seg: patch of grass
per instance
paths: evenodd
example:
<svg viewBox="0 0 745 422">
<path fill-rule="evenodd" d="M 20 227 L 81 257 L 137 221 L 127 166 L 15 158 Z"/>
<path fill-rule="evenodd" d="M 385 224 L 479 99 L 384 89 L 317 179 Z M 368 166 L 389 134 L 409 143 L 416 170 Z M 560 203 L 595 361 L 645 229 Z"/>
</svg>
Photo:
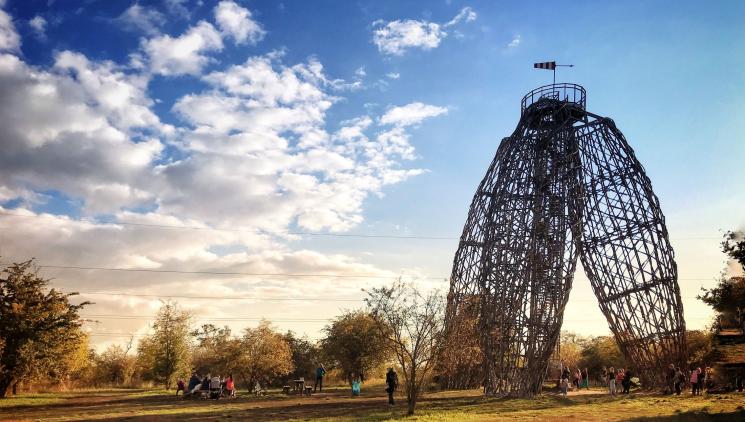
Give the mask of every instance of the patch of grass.
<svg viewBox="0 0 745 422">
<path fill-rule="evenodd" d="M 100 390 L 26 395 L 0 401 L 0 418 L 58 420 L 145 418 L 163 420 L 181 420 L 211 418 L 260 421 L 280 420 L 303 421 L 360 421 L 377 422 L 397 420 L 435 422 L 455 420 L 470 421 L 490 421 L 531 419 L 544 420 L 705 420 L 729 417 L 733 420 L 745 420 L 745 413 L 742 409 L 744 394 L 712 395 L 708 397 L 665 396 L 641 394 L 619 397 L 610 397 L 601 389 L 565 397 L 552 394 L 545 394 L 534 399 L 500 399 L 483 397 L 479 390 L 437 392 L 425 395 L 418 404 L 416 415 L 407 417 L 405 399 L 399 395 L 394 409 L 387 408 L 385 394 L 381 386 L 373 385 L 364 389 L 362 397 L 350 398 L 348 388 L 342 386 L 325 390 L 323 394 L 310 397 L 286 396 L 275 390 L 262 397 L 244 394 L 233 400 L 183 400 L 174 396 L 174 392 L 159 389 L 141 390 Z"/>
</svg>

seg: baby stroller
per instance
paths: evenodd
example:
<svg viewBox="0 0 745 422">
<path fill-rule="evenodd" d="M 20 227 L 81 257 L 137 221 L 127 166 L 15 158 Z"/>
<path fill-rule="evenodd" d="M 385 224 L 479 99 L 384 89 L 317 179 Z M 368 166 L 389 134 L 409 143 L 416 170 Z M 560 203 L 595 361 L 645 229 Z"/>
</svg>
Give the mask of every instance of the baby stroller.
<svg viewBox="0 0 745 422">
<path fill-rule="evenodd" d="M 222 385 L 221 381 L 219 377 L 213 377 L 210 381 L 209 395 L 211 399 L 219 399 L 222 395 Z"/>
</svg>

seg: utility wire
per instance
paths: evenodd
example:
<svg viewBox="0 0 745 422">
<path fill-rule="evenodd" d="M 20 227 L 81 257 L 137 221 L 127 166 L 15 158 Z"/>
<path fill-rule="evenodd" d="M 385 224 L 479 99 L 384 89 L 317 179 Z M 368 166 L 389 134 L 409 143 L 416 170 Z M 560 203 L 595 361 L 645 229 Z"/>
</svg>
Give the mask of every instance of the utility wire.
<svg viewBox="0 0 745 422">
<path fill-rule="evenodd" d="M 255 229 L 241 228 L 223 228 L 196 226 L 174 225 L 157 224 L 126 222 L 117 221 L 107 222 L 80 219 L 82 220 L 70 220 L 96 224 L 104 224 L 156 228 L 219 231 L 230 232 L 243 232 L 279 236 L 295 235 L 302 236 L 336 237 L 347 238 L 367 238 L 390 239 L 440 240 L 459 240 L 460 236 L 432 236 L 410 235 L 363 234 L 351 233 L 331 233 L 300 231 L 278 231 L 274 232 Z M 40 218 L 44 217 L 43 213 L 30 215 L 0 211 L 0 215 L 5 216 Z M 695 236 L 691 237 L 680 237 L 672 236 L 672 239 L 683 240 L 706 239 L 721 239 L 721 237 Z M 54 214 L 49 216 L 58 217 Z"/>
<path fill-rule="evenodd" d="M 168 298 L 190 299 L 211 300 L 248 300 L 271 301 L 310 301 L 333 302 L 362 302 L 362 299 L 327 297 L 269 297 L 247 296 L 208 296 L 186 295 L 150 294 L 145 294 L 118 292 L 90 292 L 78 291 L 77 293 L 81 295 L 100 295 L 123 296 L 139 297 Z"/>
<path fill-rule="evenodd" d="M 105 271 L 126 272 L 163 273 L 188 274 L 205 275 L 235 275 L 265 277 L 315 277 L 381 279 L 388 279 L 398 277 L 413 277 L 417 279 L 440 280 L 447 280 L 450 276 L 435 276 L 421 277 L 414 275 L 401 274 L 395 275 L 350 274 L 321 274 L 299 273 L 260 273 L 232 271 L 193 271 L 164 269 L 128 268 L 106 267 L 82 266 L 54 265 L 37 265 L 38 268 Z M 678 280 L 707 281 L 714 279 L 714 276 L 707 278 L 678 278 Z M 12 265 L 9 263 L 0 263 L 0 265 Z"/>
<path fill-rule="evenodd" d="M 345 233 L 332 233 L 297 231 L 278 231 L 274 232 L 255 229 L 241 228 L 225 228 L 194 226 L 156 224 L 113 221 L 111 222 L 103 222 L 91 220 L 84 220 L 82 219 L 77 221 L 93 224 L 104 224 L 156 228 L 197 230 L 235 232 L 243 232 L 279 236 L 295 235 L 300 236 L 344 237 L 353 238 L 367 238 L 400 239 L 435 240 L 456 240 L 460 237 L 444 236 L 427 236 L 405 235 L 387 235 L 367 234 Z M 7 216 L 39 218 L 44 216 L 40 214 L 30 215 L 4 212 L 0 212 L 0 215 Z"/>
<path fill-rule="evenodd" d="M 320 277 L 343 278 L 358 278 L 379 279 L 383 278 L 388 279 L 403 276 L 415 277 L 419 279 L 436 279 L 441 280 L 449 278 L 447 277 L 418 277 L 414 275 L 407 275 L 403 274 L 395 275 L 352 274 L 324 274 L 320 273 L 316 274 L 306 273 L 265 273 L 251 272 L 229 271 L 192 271 L 168 269 L 125 268 L 109 267 L 80 266 L 58 265 L 36 265 L 40 268 L 79 270 L 112 271 L 119 272 L 169 273 L 180 274 L 215 275 L 234 275 L 264 277 Z M 0 263 L 0 265 L 12 265 L 9 263 Z"/>
<path fill-rule="evenodd" d="M 80 295 L 100 295 L 123 296 L 161 298 L 165 299 L 170 298 L 207 300 L 246 300 L 269 301 L 308 301 L 331 302 L 363 302 L 363 299 L 346 298 L 336 297 L 270 297 L 248 296 L 210 296 L 155 294 L 144 294 L 120 292 L 96 292 L 76 291 Z M 573 302 L 596 302 L 599 300 L 591 298 L 589 299 L 569 299 Z M 682 299 L 696 299 L 696 296 L 681 296 Z"/>
</svg>

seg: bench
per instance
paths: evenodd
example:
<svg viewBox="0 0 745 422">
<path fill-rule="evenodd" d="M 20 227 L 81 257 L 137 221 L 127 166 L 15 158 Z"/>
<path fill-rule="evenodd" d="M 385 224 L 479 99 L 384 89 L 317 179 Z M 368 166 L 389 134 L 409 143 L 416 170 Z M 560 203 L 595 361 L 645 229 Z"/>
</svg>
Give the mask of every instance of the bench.
<svg viewBox="0 0 745 422">
<path fill-rule="evenodd" d="M 313 387 L 309 386 L 305 386 L 304 389 L 304 395 L 311 396 L 313 391 Z"/>
<path fill-rule="evenodd" d="M 291 390 L 291 387 L 288 385 L 284 385 L 282 390 L 284 394 L 289 395 Z"/>
</svg>

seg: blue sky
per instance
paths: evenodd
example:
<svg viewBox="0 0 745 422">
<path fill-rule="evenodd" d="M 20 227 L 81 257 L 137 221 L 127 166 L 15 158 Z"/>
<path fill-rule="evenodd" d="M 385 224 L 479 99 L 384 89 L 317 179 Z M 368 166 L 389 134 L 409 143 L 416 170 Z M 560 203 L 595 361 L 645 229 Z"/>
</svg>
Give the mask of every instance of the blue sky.
<svg viewBox="0 0 745 422">
<path fill-rule="evenodd" d="M 435 278 L 448 275 L 456 240 L 407 240 L 257 235 L 251 230 L 328 232 L 458 237 L 470 200 L 502 137 L 508 136 L 518 122 L 520 98 L 530 89 L 551 82 L 551 72 L 532 69 L 533 62 L 549 60 L 576 65 L 557 71 L 557 81 L 577 82 L 588 90 L 588 110 L 614 118 L 644 164 L 665 212 L 677 256 L 689 327 L 702 328 L 711 314 L 693 298 L 701 285 L 709 286 L 724 264 L 718 246 L 720 231 L 744 226 L 745 128 L 745 4 L 736 1 L 707 4 L 699 2 L 546 2 L 250 1 L 4 1 L 0 18 L 0 71 L 2 142 L 10 147 L 0 154 L 0 207 L 29 217 L 0 217 L 9 246 L 0 252 L 8 258 L 38 257 L 41 263 L 159 269 L 168 268 L 339 274 L 412 274 L 439 288 L 446 285 Z M 157 295 L 203 291 L 206 283 L 222 294 L 359 296 L 360 281 L 333 279 L 205 279 L 47 270 L 62 285 L 84 291 L 147 291 Z M 588 335 L 608 332 L 585 279 L 578 276 L 564 326 Z M 158 301 L 98 295 L 95 301 L 122 314 L 148 314 Z M 239 233 L 119 226 L 116 222 L 247 229 Z M 278 317 L 276 303 L 253 303 L 224 314 Z M 299 303 L 291 312 L 331 317 L 339 306 Z M 138 323 L 110 321 L 98 331 L 123 332 L 146 329 L 144 320 Z M 316 336 L 323 323 L 277 324 Z M 198 302 L 183 300 L 183 306 L 198 308 Z"/>
</svg>

